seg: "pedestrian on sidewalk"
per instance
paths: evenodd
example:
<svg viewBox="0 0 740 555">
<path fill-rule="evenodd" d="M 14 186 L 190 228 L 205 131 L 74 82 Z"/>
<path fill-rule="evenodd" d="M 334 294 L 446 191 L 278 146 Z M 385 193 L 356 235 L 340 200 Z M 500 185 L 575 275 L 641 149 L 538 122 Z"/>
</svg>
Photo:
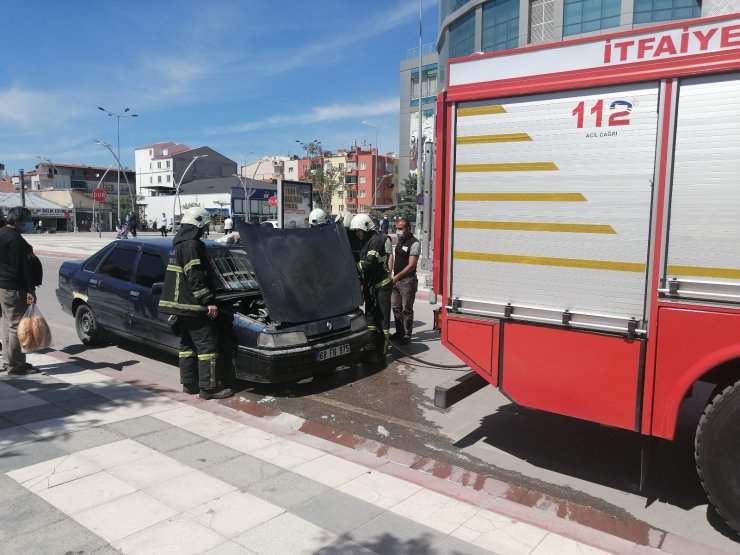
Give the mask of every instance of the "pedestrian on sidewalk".
<svg viewBox="0 0 740 555">
<path fill-rule="evenodd" d="M 167 218 L 164 211 L 158 221 L 159 232 L 160 231 L 161 232 L 161 236 L 166 238 L 167 236 L 167 229 L 168 223 Z"/>
<path fill-rule="evenodd" d="M 134 213 L 131 211 L 127 217 L 127 222 L 128 228 L 134 238 L 136 238 L 137 234 L 137 223 L 138 225 L 137 219 Z"/>
<path fill-rule="evenodd" d="M 227 235 L 232 233 L 233 228 L 234 224 L 233 220 L 231 216 L 227 216 L 227 217 L 224 221 L 224 233 Z"/>
<path fill-rule="evenodd" d="M 26 355 L 22 352 L 17 335 L 18 325 L 28 306 L 36 302 L 35 288 L 32 282 L 29 262 L 33 252 L 29 244 L 20 234 L 30 233 L 34 227 L 31 211 L 24 207 L 13 207 L 8 212 L 5 226 L 0 229 L 0 334 L 2 338 L 4 363 L 2 369 L 13 375 L 22 375 L 38 373 L 37 369 L 26 363 Z"/>
<path fill-rule="evenodd" d="M 221 399 L 233 396 L 233 391 L 229 388 L 219 386 L 217 378 L 218 333 L 216 321 L 218 310 L 210 283 L 210 273 L 205 245 L 201 239 L 210 222 L 210 214 L 201 207 L 190 207 L 183 214 L 180 227 L 173 241 L 159 305 L 160 312 L 176 316 L 177 322 L 176 328 L 180 338 L 179 367 L 183 392 L 190 394 L 199 394 L 202 399 Z"/>
<path fill-rule="evenodd" d="M 390 338 L 407 344 L 410 340 L 413 326 L 414 313 L 413 307 L 418 286 L 418 282 L 416 270 L 419 257 L 421 253 L 421 247 L 420 243 L 411 232 L 409 221 L 402 217 L 396 220 L 395 225 L 398 238 L 393 258 L 393 288 L 391 302 L 395 323 L 395 332 Z"/>
</svg>

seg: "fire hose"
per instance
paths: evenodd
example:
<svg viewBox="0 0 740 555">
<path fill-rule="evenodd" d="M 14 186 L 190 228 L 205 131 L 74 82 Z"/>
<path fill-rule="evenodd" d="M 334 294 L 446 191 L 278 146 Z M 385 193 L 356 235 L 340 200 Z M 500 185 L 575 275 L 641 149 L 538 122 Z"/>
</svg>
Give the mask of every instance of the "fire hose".
<svg viewBox="0 0 740 555">
<path fill-rule="evenodd" d="M 401 353 L 404 357 L 409 358 L 423 365 L 437 368 L 448 369 L 457 369 L 468 368 L 468 365 L 464 364 L 460 364 L 448 365 L 430 362 L 419 358 L 412 355 L 405 351 L 392 341 L 388 340 L 390 345 L 396 350 Z"/>
</svg>

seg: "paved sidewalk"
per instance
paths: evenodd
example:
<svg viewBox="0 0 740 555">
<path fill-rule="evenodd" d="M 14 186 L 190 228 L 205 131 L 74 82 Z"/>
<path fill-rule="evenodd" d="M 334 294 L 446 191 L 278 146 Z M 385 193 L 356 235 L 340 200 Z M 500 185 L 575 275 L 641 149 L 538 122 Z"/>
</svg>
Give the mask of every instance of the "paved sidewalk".
<svg viewBox="0 0 740 555">
<path fill-rule="evenodd" d="M 156 393 L 62 361 L 49 355 L 33 354 L 28 359 L 44 373 L 25 377 L 0 376 L 0 552 L 7 553 L 218 553 L 365 553 L 405 553 L 604 554 L 592 544 L 616 553 L 661 553 L 657 550 L 585 528 L 579 531 L 589 542 L 580 542 L 489 509 L 496 497 L 479 491 L 474 497 L 458 494 L 447 482 L 369 454 L 358 452 L 224 406 L 164 389 Z"/>
</svg>

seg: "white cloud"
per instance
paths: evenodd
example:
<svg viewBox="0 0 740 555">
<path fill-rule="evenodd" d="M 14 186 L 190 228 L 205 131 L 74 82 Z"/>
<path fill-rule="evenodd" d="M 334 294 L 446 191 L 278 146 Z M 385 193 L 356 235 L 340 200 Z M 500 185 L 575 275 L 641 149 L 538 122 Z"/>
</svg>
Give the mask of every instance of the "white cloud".
<svg viewBox="0 0 740 555">
<path fill-rule="evenodd" d="M 209 128 L 205 130 L 205 134 L 212 135 L 234 134 L 248 132 L 260 129 L 292 125 L 303 125 L 349 119 L 356 120 L 380 116 L 388 114 L 397 114 L 399 110 L 399 98 L 388 98 L 364 104 L 332 104 L 324 106 L 314 107 L 306 113 L 301 114 L 277 115 L 252 122 L 247 122 L 231 126 Z"/>
<path fill-rule="evenodd" d="M 20 129 L 23 132 L 40 132 L 55 129 L 79 113 L 79 109 L 71 99 L 52 93 L 20 88 L 15 86 L 4 90 L 0 90 L 0 121 Z"/>
</svg>

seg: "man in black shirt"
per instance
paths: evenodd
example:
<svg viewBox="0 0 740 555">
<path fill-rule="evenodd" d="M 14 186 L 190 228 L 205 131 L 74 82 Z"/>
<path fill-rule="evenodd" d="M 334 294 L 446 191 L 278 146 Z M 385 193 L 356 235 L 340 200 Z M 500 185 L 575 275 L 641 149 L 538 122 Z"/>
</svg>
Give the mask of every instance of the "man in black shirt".
<svg viewBox="0 0 740 555">
<path fill-rule="evenodd" d="M 396 331 L 390 338 L 405 343 L 409 342 L 412 331 L 414 315 L 413 306 L 418 285 L 416 270 L 421 249 L 421 245 L 411 232 L 409 222 L 404 218 L 398 218 L 395 223 L 398 240 L 394 251 L 393 274 L 393 288 L 391 301 Z"/>
<path fill-rule="evenodd" d="M 27 306 L 36 302 L 35 289 L 29 273 L 29 258 L 32 253 L 31 247 L 21 235 L 21 233 L 28 233 L 34 229 L 30 210 L 24 207 L 14 207 L 9 210 L 5 226 L 0 229 L 0 315 L 4 362 L 3 369 L 7 369 L 9 374 L 18 375 L 37 373 L 36 369 L 26 363 L 26 356 L 22 351 L 17 336 L 18 323 L 25 313 Z"/>
</svg>

